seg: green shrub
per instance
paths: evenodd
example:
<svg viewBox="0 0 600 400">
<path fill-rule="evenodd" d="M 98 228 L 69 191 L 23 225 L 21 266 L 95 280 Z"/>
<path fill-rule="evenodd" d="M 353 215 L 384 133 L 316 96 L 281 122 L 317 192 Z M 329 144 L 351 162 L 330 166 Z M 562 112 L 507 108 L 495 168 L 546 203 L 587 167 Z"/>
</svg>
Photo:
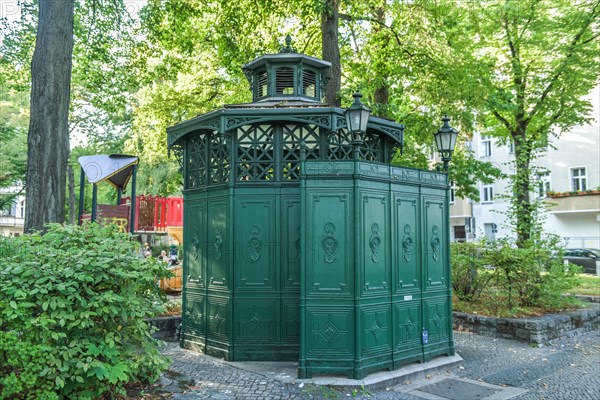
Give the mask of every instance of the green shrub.
<svg viewBox="0 0 600 400">
<path fill-rule="evenodd" d="M 453 291 L 459 300 L 475 302 L 482 298 L 486 299 L 485 309 L 496 309 L 503 308 L 511 312 L 515 307 L 535 307 L 548 310 L 560 309 L 571 301 L 563 296 L 566 291 L 578 285 L 581 268 L 570 263 L 567 267 L 562 260 L 563 250 L 559 238 L 553 235 L 548 235 L 529 242 L 519 249 L 511 239 L 500 239 L 493 242 L 462 243 L 452 244 L 451 251 L 452 281 Z"/>
<path fill-rule="evenodd" d="M 563 249 L 559 238 L 553 234 L 533 241 L 526 242 L 522 248 L 517 248 L 509 238 L 495 241 L 487 251 L 489 263 L 497 269 L 496 284 L 500 291 L 507 295 L 507 306 L 510 310 L 516 305 L 523 307 L 533 307 L 560 308 L 560 304 L 563 300 L 563 293 L 578 284 L 578 278 L 576 274 L 580 272 L 581 268 L 576 266 L 567 268 L 562 260 Z"/>
<path fill-rule="evenodd" d="M 96 224 L 86 224 L 82 227 L 50 225 L 46 234 L 25 235 L 10 239 L 0 239 L 0 371 L 0 399 L 53 399 L 68 398 L 87 399 L 124 394 L 123 386 L 130 382 L 155 380 L 168 364 L 168 360 L 159 353 L 157 341 L 151 337 L 152 328 L 143 320 L 163 312 L 165 299 L 155 282 L 167 273 L 154 259 L 140 259 L 138 244 L 128 234 L 120 233 L 115 226 L 102 227 Z"/>
<path fill-rule="evenodd" d="M 480 243 L 451 243 L 451 264 L 453 293 L 461 300 L 468 301 L 476 301 L 481 295 L 486 288 L 493 276 L 494 275 L 485 269 L 486 260 L 484 256 L 484 252 Z"/>
</svg>

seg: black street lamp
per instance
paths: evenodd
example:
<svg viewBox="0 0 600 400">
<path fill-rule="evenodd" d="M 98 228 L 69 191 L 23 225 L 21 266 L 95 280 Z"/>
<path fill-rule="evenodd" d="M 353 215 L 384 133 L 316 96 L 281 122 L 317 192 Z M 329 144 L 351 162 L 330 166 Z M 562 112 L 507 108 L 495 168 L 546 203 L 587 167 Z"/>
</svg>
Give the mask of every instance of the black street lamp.
<svg viewBox="0 0 600 400">
<path fill-rule="evenodd" d="M 453 152 L 455 147 L 458 134 L 458 131 L 453 128 L 449 125 L 450 118 L 446 115 L 442 118 L 443 124 L 442 128 L 437 131 L 434 135 L 437 149 L 439 151 L 444 167 L 444 172 L 448 173 L 448 164 L 452 157 Z"/>
<path fill-rule="evenodd" d="M 352 137 L 352 143 L 354 147 L 354 158 L 358 159 L 358 148 L 364 141 L 363 137 L 367 130 L 368 121 L 371 110 L 366 107 L 361 101 L 362 94 L 359 92 L 353 93 L 354 100 L 353 104 L 346 109 L 345 113 L 347 128 Z"/>
</svg>

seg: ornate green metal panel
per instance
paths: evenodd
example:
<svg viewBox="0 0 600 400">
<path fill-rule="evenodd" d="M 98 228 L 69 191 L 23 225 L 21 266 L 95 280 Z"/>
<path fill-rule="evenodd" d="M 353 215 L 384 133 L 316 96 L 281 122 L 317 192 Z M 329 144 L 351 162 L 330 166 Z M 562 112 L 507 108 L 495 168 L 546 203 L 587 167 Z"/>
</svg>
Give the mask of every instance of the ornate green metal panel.
<svg viewBox="0 0 600 400">
<path fill-rule="evenodd" d="M 365 179 L 353 179 L 354 193 L 356 199 L 355 218 L 356 240 L 356 259 L 355 270 L 358 296 L 356 296 L 355 305 L 358 323 L 357 347 L 353 374 L 354 378 L 362 378 L 370 370 L 392 369 L 392 346 L 391 284 L 390 233 L 390 197 L 389 184 Z M 386 177 L 388 167 L 375 164 L 356 164 L 360 172 L 367 166 L 367 172 L 377 177 Z"/>
<path fill-rule="evenodd" d="M 453 346 L 451 340 L 451 294 L 449 260 L 449 241 L 448 237 L 449 231 L 447 224 L 448 203 L 445 190 L 428 188 L 423 190 L 422 202 L 423 206 L 423 226 L 424 250 L 422 254 L 426 257 L 423 263 L 424 282 L 423 295 L 423 320 L 424 328 L 428 333 L 429 341 L 424 347 L 424 359 L 427 360 L 434 356 L 447 353 L 449 345 L 453 353 Z"/>
<path fill-rule="evenodd" d="M 230 278 L 228 272 L 230 257 L 230 249 L 232 245 L 228 240 L 228 234 L 231 227 L 228 220 L 228 198 L 224 197 L 208 198 L 208 231 L 206 236 L 209 245 L 207 251 L 207 273 L 209 290 L 228 292 L 228 286 Z"/>
<path fill-rule="evenodd" d="M 207 209 L 206 194 L 192 197 L 186 196 L 184 200 L 186 220 L 184 227 L 184 236 L 189 239 L 184 242 L 183 261 L 183 277 L 185 281 L 182 299 L 182 316 L 184 320 L 182 336 L 182 342 L 189 348 L 204 352 L 206 348 L 206 335 L 207 331 L 206 320 L 206 269 L 207 253 L 204 245 L 207 223 Z"/>
<path fill-rule="evenodd" d="M 412 361 L 423 361 L 422 344 L 422 316 L 421 297 L 418 295 L 406 295 L 407 300 L 396 301 L 392 303 L 393 311 L 393 368 L 396 369 Z"/>
<path fill-rule="evenodd" d="M 423 198 L 424 218 L 422 230 L 424 234 L 424 252 L 425 258 L 424 262 L 425 282 L 425 291 L 434 291 L 447 288 L 448 278 L 446 269 L 445 244 L 444 240 L 447 234 L 444 230 L 445 212 L 445 201 L 444 197 L 436 198 L 432 197 Z"/>
<path fill-rule="evenodd" d="M 276 208 L 274 195 L 245 195 L 241 194 L 236 196 L 235 203 L 236 222 L 235 231 L 235 257 L 236 261 L 234 290 L 237 294 L 258 292 L 262 294 L 274 294 L 277 289 L 277 273 L 273 245 L 276 241 L 275 234 L 275 216 Z"/>
<path fill-rule="evenodd" d="M 302 196 L 302 207 L 305 218 L 302 222 L 303 235 L 301 256 L 302 264 L 301 299 L 301 310 L 301 321 L 305 321 L 301 332 L 301 346 L 304 350 L 300 360 L 300 376 L 305 370 L 303 365 L 311 365 L 311 371 L 324 373 L 345 371 L 352 371 L 355 351 L 354 336 L 355 326 L 354 303 L 353 238 L 353 216 L 352 189 L 348 181 L 327 181 L 326 188 L 307 188 Z"/>
<path fill-rule="evenodd" d="M 361 190 L 359 202 L 360 212 L 356 215 L 359 219 L 359 245 L 357 249 L 359 253 L 359 260 L 364 267 L 360 270 L 361 286 L 361 296 L 366 297 L 383 293 L 389 296 L 391 275 L 389 251 L 390 226 L 389 205 L 389 193 L 381 191 L 371 191 Z"/>
<path fill-rule="evenodd" d="M 281 245 L 278 251 L 280 269 L 280 316 L 280 359 L 289 360 L 298 360 L 300 336 L 300 309 L 299 305 L 300 285 L 300 265 L 301 245 L 300 205 L 299 188 L 292 189 L 282 189 L 280 200 L 281 209 L 279 225 L 281 233 Z"/>
<path fill-rule="evenodd" d="M 359 379 L 372 370 L 395 369 L 411 361 L 422 361 L 439 354 L 454 354 L 452 342 L 448 252 L 447 188 L 445 176 L 424 171 L 401 169 L 364 161 L 327 163 L 306 161 L 301 196 L 302 208 L 301 338 L 299 377 L 310 377 L 314 374 L 335 373 Z"/>
<path fill-rule="evenodd" d="M 392 268 L 393 272 L 393 293 L 392 297 L 394 330 L 393 349 L 393 363 L 395 368 L 412 361 L 423 361 L 422 344 L 422 274 L 420 240 L 421 228 L 420 221 L 421 213 L 419 187 L 396 183 L 391 186 L 393 202 L 392 210 L 393 230 L 394 234 L 392 239 L 395 244 L 393 252 Z"/>
<path fill-rule="evenodd" d="M 240 190 L 236 193 L 234 213 L 236 217 L 234 237 L 235 246 L 234 255 L 235 283 L 233 289 L 235 301 L 234 306 L 233 341 L 235 345 L 235 359 L 240 360 L 265 359 L 278 359 L 279 329 L 280 325 L 279 265 L 275 252 L 275 244 L 279 243 L 277 228 L 277 200 L 273 189 L 262 188 L 252 191 Z"/>
<path fill-rule="evenodd" d="M 205 236 L 205 248 L 207 263 L 207 318 L 206 353 L 212 355 L 223 358 L 229 358 L 233 350 L 229 327 L 232 315 L 232 294 L 230 290 L 232 278 L 231 263 L 232 257 L 231 250 L 233 245 L 231 235 L 233 228 L 230 223 L 231 218 L 230 199 L 226 191 L 209 192 L 207 199 L 207 230 Z"/>
<path fill-rule="evenodd" d="M 298 301 L 300 286 L 301 227 L 300 218 L 300 203 L 299 190 L 293 190 L 297 193 L 292 194 L 288 189 L 288 193 L 281 194 L 281 219 L 282 247 L 280 255 L 281 257 L 280 262 L 282 267 L 281 286 L 284 293 Z"/>
</svg>

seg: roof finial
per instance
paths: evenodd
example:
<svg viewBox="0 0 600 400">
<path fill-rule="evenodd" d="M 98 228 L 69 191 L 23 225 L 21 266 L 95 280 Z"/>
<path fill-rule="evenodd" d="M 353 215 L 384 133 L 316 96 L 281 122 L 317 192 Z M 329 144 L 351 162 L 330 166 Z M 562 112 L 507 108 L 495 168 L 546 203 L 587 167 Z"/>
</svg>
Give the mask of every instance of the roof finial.
<svg viewBox="0 0 600 400">
<path fill-rule="evenodd" d="M 292 39 L 290 35 L 288 34 L 285 39 L 285 46 L 281 47 L 279 51 L 281 53 L 295 53 L 296 51 L 296 49 L 291 46 Z"/>
</svg>

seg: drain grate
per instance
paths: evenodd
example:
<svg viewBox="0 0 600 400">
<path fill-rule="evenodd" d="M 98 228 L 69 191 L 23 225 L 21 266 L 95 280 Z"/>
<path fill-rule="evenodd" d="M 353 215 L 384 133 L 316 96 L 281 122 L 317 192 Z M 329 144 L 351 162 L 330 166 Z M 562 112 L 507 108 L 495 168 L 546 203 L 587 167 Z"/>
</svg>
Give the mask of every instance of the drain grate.
<svg viewBox="0 0 600 400">
<path fill-rule="evenodd" d="M 424 392 L 448 399 L 457 400 L 471 400 L 482 399 L 501 391 L 501 388 L 495 389 L 477 384 L 454 379 L 444 379 L 442 381 L 418 388 L 419 391 Z"/>
</svg>

